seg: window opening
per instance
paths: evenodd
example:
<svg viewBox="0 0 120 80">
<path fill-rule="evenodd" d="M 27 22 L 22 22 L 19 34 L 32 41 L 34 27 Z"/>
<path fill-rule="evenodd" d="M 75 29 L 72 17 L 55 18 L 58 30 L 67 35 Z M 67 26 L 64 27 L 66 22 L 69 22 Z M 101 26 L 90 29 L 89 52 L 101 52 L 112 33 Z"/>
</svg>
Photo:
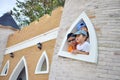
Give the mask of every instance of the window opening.
<svg viewBox="0 0 120 80">
<path fill-rule="evenodd" d="M 36 67 L 35 74 L 43 74 L 48 73 L 49 69 L 49 64 L 48 57 L 46 51 L 44 51 L 41 56 L 38 62 Z"/>
<path fill-rule="evenodd" d="M 79 60 L 90 62 L 95 63 L 97 63 L 98 52 L 97 39 L 94 27 L 91 22 L 89 18 L 87 16 L 85 12 L 81 12 L 83 13 L 76 19 L 76 22 L 75 20 L 73 24 L 72 24 L 67 32 L 67 34 L 66 34 L 61 46 L 59 51 L 58 54 L 60 56 L 61 56 L 74 59 Z M 85 43 L 89 45 L 89 54 L 85 55 L 81 54 L 75 54 L 77 55 L 70 53 L 72 52 L 68 52 L 68 42 L 67 38 L 69 33 L 73 33 L 76 34 L 77 32 L 81 33 L 83 36 L 83 32 L 87 37 L 88 38 L 85 38 L 87 43 Z M 82 26 L 85 26 L 87 30 L 83 29 L 84 30 L 80 30 L 84 27 Z M 77 48 L 76 46 L 75 48 Z M 87 47 L 86 49 L 88 49 Z M 78 46 L 78 43 L 77 44 Z"/>
<path fill-rule="evenodd" d="M 8 60 L 3 68 L 2 73 L 1 71 L 1 76 L 6 76 L 8 72 L 9 66 L 9 60 Z"/>
<path fill-rule="evenodd" d="M 14 69 L 9 79 L 10 80 L 28 80 L 28 70 L 26 61 L 24 56 L 23 56 Z"/>
</svg>

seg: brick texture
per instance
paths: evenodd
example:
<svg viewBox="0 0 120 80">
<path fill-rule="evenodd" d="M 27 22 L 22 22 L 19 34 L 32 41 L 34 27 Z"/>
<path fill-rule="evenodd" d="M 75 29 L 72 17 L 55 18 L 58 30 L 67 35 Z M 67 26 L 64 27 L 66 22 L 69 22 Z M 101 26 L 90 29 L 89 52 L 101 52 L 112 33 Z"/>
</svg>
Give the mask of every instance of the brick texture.
<svg viewBox="0 0 120 80">
<path fill-rule="evenodd" d="M 120 80 L 120 0 L 66 0 L 65 4 L 61 21 L 60 26 L 59 32 L 56 44 L 54 53 L 53 60 L 49 77 L 49 80 Z M 64 36 L 71 25 L 75 20 L 81 13 L 83 11 L 85 11 L 92 22 L 92 23 L 94 26 L 96 31 L 98 42 L 98 50 L 99 54 L 98 59 L 98 63 L 96 64 L 92 64 L 87 62 L 74 60 L 72 59 L 64 58 L 57 56 L 57 54 L 60 48 Z"/>
</svg>

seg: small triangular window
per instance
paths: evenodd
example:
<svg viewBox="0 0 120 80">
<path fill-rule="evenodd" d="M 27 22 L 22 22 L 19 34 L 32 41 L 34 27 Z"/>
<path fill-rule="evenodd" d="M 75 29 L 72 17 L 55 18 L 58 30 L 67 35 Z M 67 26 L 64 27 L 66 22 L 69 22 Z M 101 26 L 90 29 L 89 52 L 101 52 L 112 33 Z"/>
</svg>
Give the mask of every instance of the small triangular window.
<svg viewBox="0 0 120 80">
<path fill-rule="evenodd" d="M 49 69 L 49 64 L 48 57 L 46 51 L 44 51 L 41 56 L 38 62 L 36 67 L 35 74 L 43 74 L 48 73 Z"/>
<path fill-rule="evenodd" d="M 8 72 L 9 68 L 9 60 L 8 60 L 3 68 L 2 73 L 1 71 L 1 76 L 6 76 Z"/>
</svg>

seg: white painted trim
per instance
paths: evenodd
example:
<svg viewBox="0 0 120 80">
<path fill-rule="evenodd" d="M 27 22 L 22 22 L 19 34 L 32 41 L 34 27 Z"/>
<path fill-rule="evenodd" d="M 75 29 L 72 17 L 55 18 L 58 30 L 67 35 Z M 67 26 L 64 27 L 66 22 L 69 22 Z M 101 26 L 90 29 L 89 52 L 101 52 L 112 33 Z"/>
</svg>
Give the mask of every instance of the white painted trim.
<svg viewBox="0 0 120 80">
<path fill-rule="evenodd" d="M 28 80 L 28 69 L 26 61 L 24 56 L 23 56 L 14 69 L 11 75 L 10 76 L 9 80 L 16 80 L 24 66 L 25 66 L 25 71 L 26 69 L 25 73 L 26 71 L 26 80 Z"/>
<path fill-rule="evenodd" d="M 97 36 L 96 38 L 96 35 L 95 30 L 90 20 L 87 16 L 85 12 L 82 12 L 82 13 L 77 19 L 71 26 L 69 30 L 68 30 L 66 35 L 63 41 L 59 51 L 58 54 L 60 56 L 66 57 L 74 59 L 86 61 L 94 63 L 97 63 L 98 53 Z M 66 45 L 65 47 L 67 40 L 67 34 L 71 33 L 69 32 L 74 32 L 72 33 L 76 32 L 75 28 L 76 29 L 77 22 L 78 23 L 82 18 L 84 22 L 85 22 L 88 29 L 90 42 L 90 50 L 89 55 L 84 55 L 80 54 L 74 55 L 70 53 L 66 50 L 65 49 Z"/>
<path fill-rule="evenodd" d="M 40 42 L 42 43 L 56 38 L 57 37 L 58 29 L 59 28 L 56 28 L 47 32 L 37 36 L 30 39 L 29 39 L 17 44 L 10 47 L 6 48 L 6 50 L 5 54 L 9 54 L 9 53 L 13 52 L 27 48 L 35 45 Z"/>
<path fill-rule="evenodd" d="M 46 51 L 44 51 L 41 56 L 38 62 L 35 70 L 35 74 L 47 74 L 49 71 L 49 62 L 48 57 Z M 43 63 L 44 61 L 44 59 L 46 59 L 47 69 L 46 71 L 40 71 Z"/>
<path fill-rule="evenodd" d="M 10 63 L 9 59 L 4 66 L 1 73 L 1 76 L 6 76 L 8 73 Z M 6 68 L 7 70 L 6 74 L 5 75 Z"/>
</svg>

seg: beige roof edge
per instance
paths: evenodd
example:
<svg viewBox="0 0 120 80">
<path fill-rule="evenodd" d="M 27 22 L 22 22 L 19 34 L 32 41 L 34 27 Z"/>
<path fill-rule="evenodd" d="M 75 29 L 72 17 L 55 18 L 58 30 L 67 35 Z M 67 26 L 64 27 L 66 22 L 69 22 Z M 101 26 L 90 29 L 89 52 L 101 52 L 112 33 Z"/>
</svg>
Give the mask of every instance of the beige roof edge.
<svg viewBox="0 0 120 80">
<path fill-rule="evenodd" d="M 39 20 L 43 19 L 41 20 L 48 18 L 49 18 L 53 15 L 57 13 L 56 12 L 59 10 L 63 11 L 63 7 L 60 7 L 56 8 L 52 11 L 51 16 L 48 14 L 46 14 L 39 18 Z M 35 21 L 34 21 L 28 25 L 31 25 L 38 22 L 36 19 Z"/>
<path fill-rule="evenodd" d="M 17 31 L 17 29 L 13 28 L 10 26 L 6 26 L 0 25 L 0 28 L 9 29 L 14 30 L 12 31 Z"/>
</svg>

